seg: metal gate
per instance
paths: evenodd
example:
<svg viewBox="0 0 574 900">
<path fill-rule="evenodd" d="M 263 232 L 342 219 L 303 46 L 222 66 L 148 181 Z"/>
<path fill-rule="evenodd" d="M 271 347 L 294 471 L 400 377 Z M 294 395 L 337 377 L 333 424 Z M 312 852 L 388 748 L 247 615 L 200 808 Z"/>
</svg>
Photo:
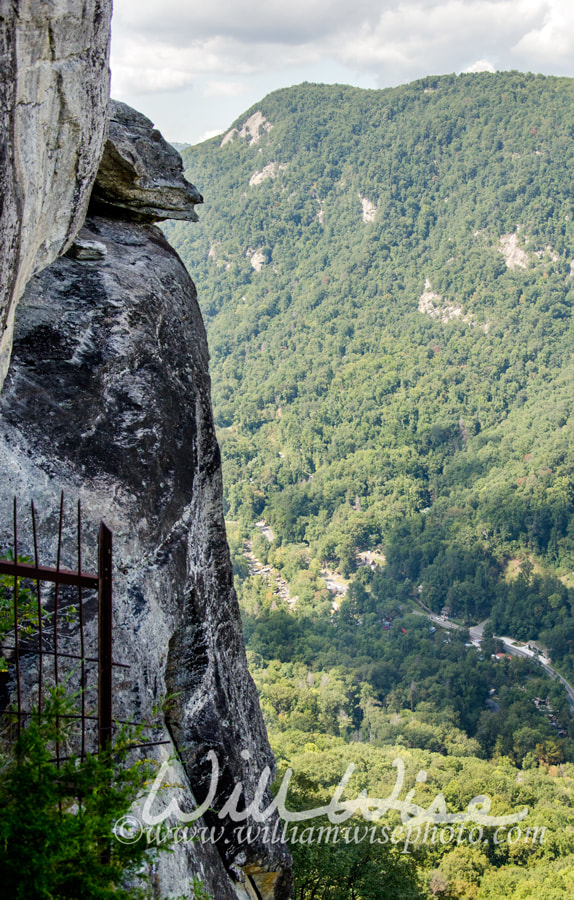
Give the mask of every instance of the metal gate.
<svg viewBox="0 0 574 900">
<path fill-rule="evenodd" d="M 78 660 L 80 670 L 80 710 L 78 714 L 63 714 L 63 718 L 77 718 L 80 723 L 81 759 L 86 755 L 86 725 L 97 722 L 97 745 L 99 751 L 111 744 L 113 731 L 112 678 L 114 667 L 130 668 L 124 664 L 114 662 L 112 654 L 112 534 L 102 520 L 99 528 L 98 545 L 98 572 L 94 573 L 82 571 L 82 518 L 81 503 L 77 503 L 76 546 L 77 570 L 69 570 L 61 566 L 64 513 L 64 494 L 60 500 L 56 567 L 40 565 L 38 550 L 37 516 L 33 501 L 30 506 L 34 560 L 24 562 L 20 556 L 18 509 L 16 497 L 13 504 L 12 545 L 8 558 L 0 559 L 0 574 L 12 577 L 13 646 L 3 645 L 13 653 L 12 662 L 15 669 L 16 709 L 3 711 L 15 716 L 18 735 L 26 718 L 31 714 L 23 709 L 21 676 L 23 644 L 21 635 L 22 607 L 20 600 L 23 590 L 20 580 L 25 579 L 27 598 L 34 590 L 37 613 L 37 631 L 33 641 L 25 640 L 25 654 L 38 654 L 38 712 L 42 711 L 43 695 L 47 661 L 51 658 L 54 685 L 57 689 L 61 682 L 62 663 L 64 659 Z M 77 608 L 79 627 L 79 653 L 63 652 L 59 646 L 60 619 L 62 614 L 61 586 L 71 586 L 77 588 Z M 83 593 L 87 590 L 98 590 L 98 644 L 97 657 L 86 655 Z M 86 708 L 86 691 L 89 669 L 94 667 L 97 663 L 97 716 L 89 714 Z M 54 584 L 52 621 L 48 623 L 42 601 L 42 584 L 47 582 Z M 46 646 L 46 639 L 51 637 L 51 647 Z M 59 760 L 59 747 L 57 743 L 56 755 Z"/>
</svg>

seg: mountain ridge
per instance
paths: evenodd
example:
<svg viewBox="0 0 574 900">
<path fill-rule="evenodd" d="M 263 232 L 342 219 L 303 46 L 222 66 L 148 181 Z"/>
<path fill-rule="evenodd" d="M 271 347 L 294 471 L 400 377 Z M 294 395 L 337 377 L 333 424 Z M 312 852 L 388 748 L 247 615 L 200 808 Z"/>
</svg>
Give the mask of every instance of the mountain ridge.
<svg viewBox="0 0 574 900">
<path fill-rule="evenodd" d="M 185 260 L 192 255 L 210 342 L 215 419 L 222 451 L 227 511 L 250 665 L 280 768 L 292 767 L 299 796 L 322 800 L 350 761 L 357 762 L 358 786 L 376 795 L 382 756 L 445 771 L 445 797 L 499 792 L 499 771 L 508 772 L 514 799 L 503 788 L 505 813 L 528 782 L 534 820 L 563 837 L 560 884 L 549 867 L 550 845 L 535 856 L 530 850 L 416 848 L 421 894 L 461 897 L 538 896 L 545 877 L 548 896 L 567 897 L 572 884 L 567 795 L 547 809 L 545 798 L 554 774 L 570 778 L 574 727 L 563 688 L 530 659 L 508 659 L 494 633 L 541 642 L 560 672 L 572 677 L 574 522 L 572 263 L 573 256 L 574 80 L 510 73 L 431 77 L 381 92 L 336 86 L 302 85 L 273 93 L 245 112 L 224 135 L 184 152 L 185 166 L 201 174 L 205 208 L 197 231 L 170 224 L 169 238 Z M 297 896 L 307 898 L 310 871 L 338 897 L 333 871 L 355 871 L 354 850 L 341 857 L 293 846 Z M 241 549 L 249 538 L 256 557 L 286 580 L 298 602 L 287 604 L 270 583 L 247 572 Z M 480 649 L 472 645 L 465 627 L 447 633 L 420 615 L 419 600 L 440 619 L 442 612 L 463 626 L 489 617 Z M 393 855 L 378 863 L 377 883 L 353 882 L 359 897 L 396 896 L 381 876 Z M 321 572 L 336 566 L 351 583 L 337 610 Z M 373 570 L 357 561 L 370 550 L 387 559 Z M 272 542 L 258 533 L 262 518 L 271 530 Z"/>
<path fill-rule="evenodd" d="M 560 353 L 557 338 L 570 313 L 570 270 L 574 249 L 568 182 L 553 190 L 563 169 L 572 163 L 572 117 L 557 122 L 543 112 L 548 98 L 573 91 L 570 79 L 490 73 L 425 79 L 402 88 L 373 92 L 355 88 L 304 86 L 274 92 L 233 123 L 236 130 L 258 110 L 274 128 L 262 131 L 257 146 L 237 135 L 220 146 L 215 138 L 185 153 L 186 162 L 206 171 L 207 208 L 193 246 L 209 247 L 200 275 L 212 352 L 216 421 L 223 430 L 285 432 L 285 414 L 300 391 L 313 403 L 334 420 L 332 396 L 363 382 L 361 371 L 376 370 L 376 390 L 371 404 L 361 398 L 359 417 L 345 410 L 343 417 L 357 428 L 388 406 L 385 396 L 405 390 L 409 383 L 396 346 L 406 328 L 418 334 L 408 352 L 423 350 L 418 370 L 408 376 L 420 393 L 426 375 L 439 365 L 445 373 L 443 388 L 451 392 L 462 382 L 462 401 L 445 402 L 438 396 L 412 414 L 416 435 L 435 426 L 440 415 L 452 441 L 456 430 L 463 432 L 461 448 L 478 432 L 501 422 L 519 392 L 530 387 L 523 368 L 535 359 L 541 384 L 550 374 L 539 336 L 543 325 L 554 357 Z M 237 394 L 237 383 L 228 369 L 248 352 L 250 374 L 264 385 L 276 370 L 284 377 L 272 400 L 242 379 L 238 415 L 224 399 Z M 345 434 L 343 452 L 333 452 L 336 433 L 326 442 L 315 434 L 304 451 L 306 469 L 317 478 L 318 454 L 327 450 L 340 460 L 373 447 L 373 428 L 360 451 L 348 449 L 357 440 Z M 224 203 L 219 225 L 213 226 L 228 154 L 233 155 L 235 188 L 227 202 L 240 208 L 234 237 Z M 400 146 L 376 117 L 405 130 L 430 103 L 438 104 L 436 128 L 426 122 Z M 327 96 L 336 127 L 344 116 L 340 108 L 346 101 L 346 132 L 333 149 L 325 137 L 328 112 L 315 116 Z M 511 334 L 530 341 L 520 360 L 492 359 L 488 347 L 501 346 L 518 356 Z M 348 156 L 335 157 L 370 128 L 370 155 Z M 428 506 L 433 467 L 422 478 L 412 475 L 420 509 Z M 484 87 L 493 90 L 486 127 L 470 127 L 487 101 L 480 95 Z M 185 260 L 190 232 L 169 225 L 170 233 Z M 479 401 L 476 381 L 484 378 L 498 397 Z M 297 481 L 290 473 L 280 478 L 278 456 L 273 462 L 274 476 L 282 488 Z M 318 353 L 299 353 L 295 342 L 306 333 Z M 298 127 L 291 132 L 272 105 L 281 103 Z M 452 157 L 463 174 L 461 191 L 453 193 Z M 496 115 L 504 143 L 487 139 Z M 221 431 L 224 455 L 232 455 L 229 432 Z M 396 155 L 402 162 L 392 183 L 387 178 Z M 275 165 L 265 180 L 249 185 L 249 180 Z M 528 92 L 535 89 L 546 91 L 538 106 Z M 424 159 L 409 166 L 408 147 Z M 325 324 L 341 329 L 340 338 L 331 339 Z M 514 98 L 505 117 L 497 102 Z M 543 159 L 548 189 L 538 186 Z M 527 159 L 517 158 L 516 147 L 526 142 Z M 546 193 L 552 194 L 553 216 L 548 215 Z M 365 123 L 363 104 L 371 109 L 370 125 Z M 258 483 L 266 498 L 274 485 Z M 526 204 L 519 185 L 530 184 Z M 364 202 L 369 202 L 369 222 L 363 220 Z M 386 153 L 376 143 L 385 133 Z M 305 172 L 297 167 L 301 158 L 308 162 Z M 306 116 L 301 116 L 304 95 L 308 104 Z M 468 373 L 470 353 L 478 358 Z M 479 160 L 491 163 L 481 174 Z"/>
</svg>

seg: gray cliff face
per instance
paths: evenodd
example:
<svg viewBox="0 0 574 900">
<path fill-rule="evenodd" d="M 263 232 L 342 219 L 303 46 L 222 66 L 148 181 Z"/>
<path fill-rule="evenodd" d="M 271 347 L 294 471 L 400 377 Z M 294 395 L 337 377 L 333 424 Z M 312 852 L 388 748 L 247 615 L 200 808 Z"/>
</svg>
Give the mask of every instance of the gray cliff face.
<svg viewBox="0 0 574 900">
<path fill-rule="evenodd" d="M 106 136 L 109 95 L 108 59 L 112 0 L 60 0 L 56 3 L 39 3 L 34 0 L 0 0 L 0 187 L 2 224 L 0 230 L 0 388 L 9 364 L 15 306 L 30 276 L 54 260 L 70 242 L 82 225 Z"/>
<path fill-rule="evenodd" d="M 153 718 L 153 705 L 169 694 L 175 696 L 154 740 L 172 740 L 158 760 L 177 748 L 184 770 L 174 763 L 174 781 L 187 781 L 198 803 L 208 794 L 211 768 L 205 754 L 214 749 L 221 769 L 214 809 L 219 811 L 237 783 L 243 782 L 245 802 L 249 804 L 264 766 L 274 766 L 254 686 L 248 672 L 223 518 L 220 458 L 212 418 L 206 336 L 193 284 L 180 259 L 155 226 L 117 217 L 125 201 L 124 164 L 118 163 L 119 199 L 112 216 L 91 215 L 69 252 L 31 279 L 19 305 L 11 366 L 0 400 L 0 507 L 7 513 L 12 495 L 34 501 L 44 519 L 39 532 L 47 534 L 62 488 L 69 499 L 81 497 L 86 522 L 97 524 L 102 517 L 114 533 L 114 656 L 132 667 L 115 681 L 115 717 L 144 721 Z M 237 825 L 210 812 L 204 824 L 224 830 L 217 845 L 187 844 L 162 860 L 158 876 L 161 893 L 189 894 L 189 878 L 196 872 L 216 900 L 255 898 L 285 900 L 290 894 L 290 855 L 283 845 L 260 836 L 248 844 L 237 839 Z M 150 219 L 157 216 L 164 174 L 163 164 L 155 179 L 144 133 L 140 131 L 133 157 L 145 158 Z M 180 187 L 180 217 L 191 218 L 199 196 L 196 189 Z M 140 180 L 135 206 L 137 219 L 146 219 L 145 193 Z M 104 164 L 109 201 L 114 197 L 109 152 Z M 176 152 L 163 142 L 158 160 L 171 153 L 173 172 L 178 165 Z M 42 541 L 47 560 L 54 560 L 54 538 Z M 120 109 L 124 121 L 142 123 L 137 113 Z M 27 670 L 32 683 L 36 657 L 29 657 Z M 95 620 L 89 619 L 89 640 L 95 641 Z M 121 155 L 130 156 L 124 135 Z M 72 539 L 71 529 L 66 535 L 67 553 Z M 113 133 L 107 148 L 117 146 Z M 268 821 L 271 833 L 277 818 Z"/>
</svg>

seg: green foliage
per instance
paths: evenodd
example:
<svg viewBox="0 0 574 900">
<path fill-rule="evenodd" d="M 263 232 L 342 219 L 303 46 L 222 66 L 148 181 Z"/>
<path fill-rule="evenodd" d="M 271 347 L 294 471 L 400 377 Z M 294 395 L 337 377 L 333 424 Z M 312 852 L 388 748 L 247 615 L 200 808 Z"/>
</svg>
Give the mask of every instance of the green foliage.
<svg viewBox="0 0 574 900">
<path fill-rule="evenodd" d="M 572 770 L 574 730 L 564 690 L 527 659 L 493 659 L 496 633 L 544 643 L 562 674 L 574 676 L 574 456 L 573 355 L 574 157 L 574 80 L 511 72 L 430 78 L 384 92 L 306 84 L 270 94 L 235 124 L 259 109 L 273 127 L 257 139 L 210 140 L 183 153 L 190 177 L 206 197 L 200 227 L 171 223 L 165 229 L 196 279 L 211 348 L 214 408 L 223 461 L 227 512 L 241 536 L 232 542 L 246 639 L 268 729 L 280 761 L 302 774 L 297 790 L 315 797 L 332 790 L 350 758 L 361 768 L 360 788 L 385 797 L 391 753 L 430 772 L 422 793 L 429 800 L 440 789 L 458 809 L 480 792 L 492 795 L 499 815 L 527 802 L 550 835 L 545 846 L 434 847 L 416 858 L 430 896 L 473 898 L 568 897 L 572 892 Z M 300 845 L 295 847 L 298 897 L 400 896 L 385 884 L 386 864 L 392 880 L 395 858 Z M 274 531 L 274 544 L 253 540 L 254 554 L 287 580 L 298 601 L 292 608 L 280 600 L 271 580 L 247 575 L 241 546 L 262 516 Z M 426 618 L 414 614 L 419 603 L 439 614 L 444 606 L 463 626 L 490 617 L 481 653 L 466 646 L 467 634 L 430 631 Z M 326 564 L 352 583 L 346 599 L 334 610 L 321 573 Z M 358 566 L 358 551 L 384 553 L 387 565 L 372 575 Z M 514 244 L 518 266 L 507 265 L 503 252 Z M 545 698 L 557 721 L 534 703 Z M 405 890 L 418 890 L 405 867 Z"/>
<path fill-rule="evenodd" d="M 507 755 L 519 765 L 529 752 L 541 759 L 537 746 L 556 739 L 558 723 L 563 735 L 557 744 L 568 759 L 574 759 L 574 727 L 563 685 L 550 681 L 536 661 L 514 657 L 498 659 L 488 652 L 488 637 L 482 652 L 468 645 L 468 632 L 432 629 L 426 616 L 406 602 L 404 595 L 394 593 L 395 581 L 383 569 L 369 576 L 366 586 L 355 579 L 338 611 L 312 613 L 282 604 L 272 610 L 272 595 L 262 578 L 250 578 L 240 586 L 246 642 L 267 725 L 271 730 L 311 730 L 383 744 L 393 742 L 455 755 Z M 550 720 L 550 711 L 535 704 L 536 697 L 546 698 L 556 720 Z"/>
<path fill-rule="evenodd" d="M 146 843 L 120 843 L 112 832 L 114 822 L 127 813 L 150 773 L 147 764 L 126 765 L 130 736 L 125 732 L 110 752 L 87 756 L 82 762 L 75 756 L 63 759 L 57 768 L 53 757 L 56 738 L 62 743 L 67 735 L 63 717 L 71 710 L 63 691 L 51 695 L 40 715 L 36 713 L 13 746 L 4 752 L 0 772 L 0 791 L 2 814 L 0 818 L 0 880 L 7 895 L 16 899 L 33 897 L 46 900 L 122 898 L 145 897 L 150 895 L 137 875 L 146 860 Z"/>
<path fill-rule="evenodd" d="M 530 810 L 519 831 L 484 827 L 481 839 L 468 840 L 471 824 L 452 833 L 422 829 L 405 851 L 405 829 L 394 842 L 385 839 L 381 829 L 386 825 L 389 836 L 401 825 L 398 814 L 390 812 L 376 825 L 376 834 L 371 838 L 371 825 L 354 816 L 347 824 L 360 836 L 368 836 L 357 844 L 342 837 L 335 843 L 318 842 L 317 827 L 328 823 L 312 820 L 304 823 L 290 842 L 296 865 L 296 896 L 311 897 L 313 888 L 325 884 L 325 897 L 338 897 L 334 881 L 350 890 L 347 875 L 365 854 L 365 877 L 374 876 L 364 894 L 358 878 L 357 897 L 385 897 L 400 896 L 401 885 L 391 883 L 393 876 L 401 879 L 406 896 L 441 896 L 450 898 L 515 897 L 547 896 L 539 886 L 550 882 L 559 871 L 551 896 L 566 898 L 572 881 L 574 837 L 572 765 L 565 766 L 559 777 L 551 770 L 536 768 L 521 772 L 506 759 L 486 761 L 471 756 L 455 757 L 398 746 L 377 747 L 357 742 L 346 744 L 340 738 L 294 731 L 273 734 L 272 743 L 282 772 L 288 764 L 294 771 L 289 794 L 288 809 L 309 809 L 328 803 L 350 761 L 356 766 L 342 799 L 354 799 L 365 789 L 371 798 L 389 798 L 398 778 L 392 761 L 399 755 L 405 764 L 405 781 L 400 797 L 415 788 L 414 802 L 427 809 L 439 793 L 443 793 L 448 811 L 462 813 L 475 795 L 485 794 L 492 798 L 492 815 L 508 815 L 527 805 Z M 316 824 L 313 842 L 304 827 Z M 422 770 L 427 774 L 424 782 L 417 781 L 416 774 Z M 380 882 L 375 886 L 376 871 Z"/>
<path fill-rule="evenodd" d="M 336 843 L 291 843 L 290 848 L 293 856 L 295 877 L 294 897 L 298 900 L 315 900 L 318 896 L 324 900 L 416 900 L 425 896 L 419 885 L 415 864 L 412 858 L 401 856 L 399 851 L 364 840 L 359 843 L 347 843 L 343 837 Z M 359 837 L 372 830 L 364 824 L 353 821 L 348 824 L 352 835 L 357 827 Z M 322 826 L 328 828 L 328 819 L 321 818 L 313 822 L 314 835 Z M 301 836 L 305 837 L 303 830 Z"/>
<path fill-rule="evenodd" d="M 356 551 L 383 546 L 397 587 L 408 577 L 433 610 L 447 605 L 465 621 L 493 614 L 496 628 L 530 639 L 541 634 L 564 669 L 571 671 L 574 620 L 572 588 L 559 581 L 574 565 L 573 331 L 572 327 L 574 220 L 571 186 L 574 169 L 574 82 L 510 72 L 437 77 L 382 91 L 306 84 L 269 94 L 257 107 L 273 126 L 255 142 L 237 136 L 224 144 L 216 138 L 183 152 L 187 170 L 206 198 L 200 225 L 169 224 L 165 230 L 196 278 L 212 352 L 213 398 L 222 451 L 229 516 L 248 526 L 264 515 L 280 544 L 305 545 L 308 557 L 328 562 L 347 577 L 356 569 Z M 506 561 L 530 556 L 540 562 L 542 573 L 524 590 L 505 579 Z M 511 234 L 528 267 L 508 267 L 501 252 L 500 238 Z M 372 202 L 375 217 L 363 216 L 362 198 Z M 249 260 L 259 249 L 264 263 L 257 271 Z M 274 175 L 249 183 L 270 164 Z M 428 279 L 435 295 L 421 301 Z"/>
<path fill-rule="evenodd" d="M 194 875 L 191 885 L 193 892 L 193 900 L 213 900 L 212 896 L 207 892 L 201 879 Z M 183 897 L 182 900 L 186 900 Z"/>
<path fill-rule="evenodd" d="M 36 595 L 30 588 L 27 579 L 18 578 L 18 602 L 19 632 L 24 635 L 35 633 L 38 627 L 38 607 Z M 0 639 L 4 637 L 14 629 L 14 577 L 7 575 L 0 574 Z M 1 557 L 1 559 L 13 561 L 15 556 L 9 551 Z M 18 562 L 27 563 L 31 562 L 30 558 L 23 556 L 18 556 Z"/>
</svg>

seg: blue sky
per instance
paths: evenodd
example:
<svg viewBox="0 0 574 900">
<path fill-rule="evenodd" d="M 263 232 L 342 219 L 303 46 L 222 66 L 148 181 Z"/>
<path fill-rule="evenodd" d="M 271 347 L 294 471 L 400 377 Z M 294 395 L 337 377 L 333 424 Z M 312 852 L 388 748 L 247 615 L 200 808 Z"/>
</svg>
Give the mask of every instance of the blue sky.
<svg viewBox="0 0 574 900">
<path fill-rule="evenodd" d="M 115 0 L 112 33 L 112 95 L 146 113 L 169 140 L 194 143 L 227 129 L 235 118 L 273 89 L 307 81 L 350 84 L 372 88 L 398 85 L 426 75 L 475 70 L 515 69 L 553 74 L 574 75 L 574 5 L 568 0 L 363 0 L 211 0 L 201 3 L 185 0 Z"/>
</svg>

